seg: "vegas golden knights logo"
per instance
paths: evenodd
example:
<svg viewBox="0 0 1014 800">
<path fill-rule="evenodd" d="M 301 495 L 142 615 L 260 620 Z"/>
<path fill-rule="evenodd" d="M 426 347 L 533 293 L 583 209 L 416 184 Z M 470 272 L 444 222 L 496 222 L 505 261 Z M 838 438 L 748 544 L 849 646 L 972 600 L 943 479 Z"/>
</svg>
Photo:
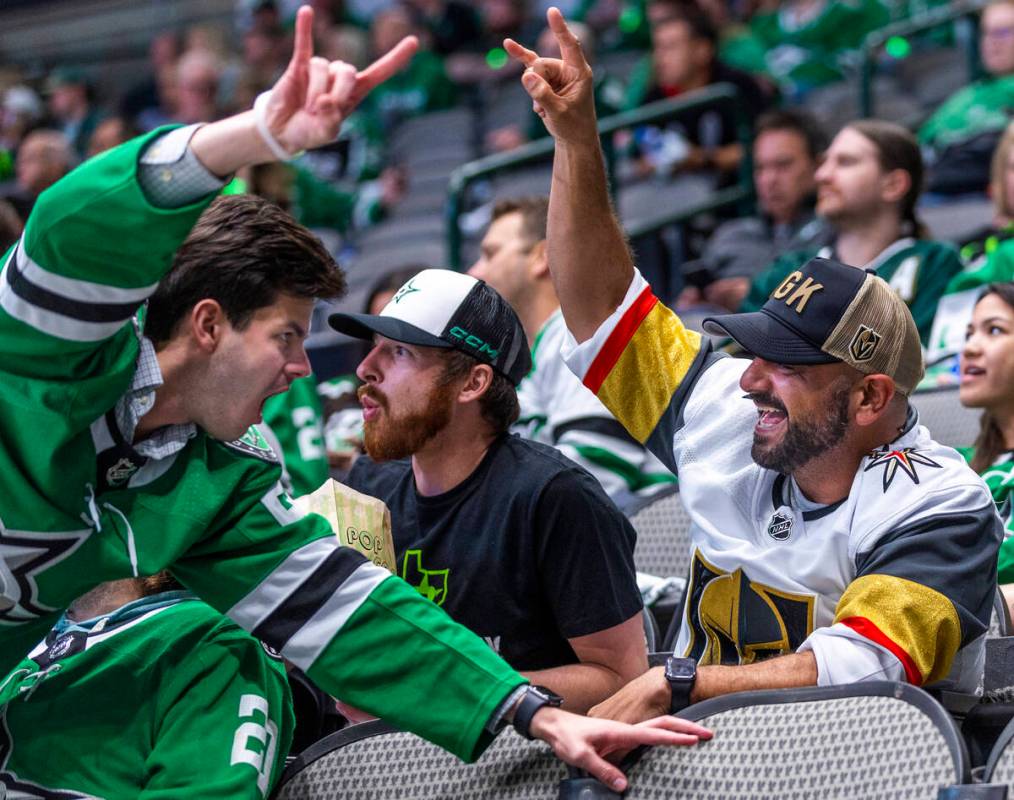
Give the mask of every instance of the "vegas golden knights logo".
<svg viewBox="0 0 1014 800">
<path fill-rule="evenodd" d="M 711 565 L 695 550 L 685 611 L 690 631 L 688 646 L 684 656 L 693 658 L 701 664 L 748 664 L 772 656 L 794 652 L 813 631 L 814 596 L 788 593 L 750 580 L 741 568 L 729 573 Z"/>
<path fill-rule="evenodd" d="M 872 358 L 882 338 L 880 335 L 870 328 L 864 325 L 860 325 L 860 328 L 853 338 L 849 346 L 849 352 L 855 362 L 863 362 Z"/>
</svg>

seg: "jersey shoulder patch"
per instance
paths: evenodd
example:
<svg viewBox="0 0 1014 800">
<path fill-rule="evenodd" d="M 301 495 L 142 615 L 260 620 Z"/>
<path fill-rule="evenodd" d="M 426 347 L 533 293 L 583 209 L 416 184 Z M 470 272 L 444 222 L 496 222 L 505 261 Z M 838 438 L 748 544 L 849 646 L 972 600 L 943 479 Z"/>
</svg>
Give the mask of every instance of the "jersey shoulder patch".
<svg viewBox="0 0 1014 800">
<path fill-rule="evenodd" d="M 256 425 L 250 427 L 241 438 L 230 442 L 223 442 L 224 445 L 243 454 L 255 457 L 270 463 L 279 463 L 280 459 Z"/>
</svg>

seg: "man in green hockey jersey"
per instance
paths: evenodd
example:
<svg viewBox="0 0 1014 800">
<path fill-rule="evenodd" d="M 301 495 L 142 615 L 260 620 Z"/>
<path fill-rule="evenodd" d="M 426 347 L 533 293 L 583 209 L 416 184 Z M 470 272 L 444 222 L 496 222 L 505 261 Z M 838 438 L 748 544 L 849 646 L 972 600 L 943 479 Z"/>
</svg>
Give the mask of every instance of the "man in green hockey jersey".
<svg viewBox="0 0 1014 800">
<path fill-rule="evenodd" d="M 304 670 L 321 688 L 403 729 L 414 731 L 465 759 L 477 758 L 504 721 L 550 742 L 560 756 L 620 789 L 626 780 L 602 755 L 639 743 L 688 743 L 707 733 L 691 724 L 668 718 L 638 729 L 589 720 L 551 707 L 551 699 L 529 686 L 481 641 L 404 583 L 338 542 L 323 518 L 294 512 L 272 451 L 254 429 L 267 399 L 310 371 L 303 343 L 315 298 L 340 293 L 344 279 L 320 243 L 280 211 L 255 197 L 233 196 L 212 201 L 230 175 L 242 166 L 280 159 L 333 140 L 344 118 L 369 91 L 408 61 L 417 43 L 408 38 L 364 71 L 312 56 L 312 10 L 298 14 L 293 59 L 271 92 L 259 97 L 254 109 L 211 124 L 156 131 L 91 159 L 42 195 L 20 241 L 7 253 L 0 277 L 0 467 L 6 475 L 0 501 L 0 671 L 6 672 L 39 641 L 72 599 L 108 580 L 154 574 L 167 567 L 186 587 Z M 135 312 L 148 299 L 142 332 Z"/>
<path fill-rule="evenodd" d="M 181 587 L 167 572 L 155 576 L 104 583 L 75 601 L 53 629 L 0 684 L 0 787 L 19 797 L 223 797 L 262 800 L 280 775 L 293 737 L 294 722 L 291 696 L 281 658 Z"/>
</svg>

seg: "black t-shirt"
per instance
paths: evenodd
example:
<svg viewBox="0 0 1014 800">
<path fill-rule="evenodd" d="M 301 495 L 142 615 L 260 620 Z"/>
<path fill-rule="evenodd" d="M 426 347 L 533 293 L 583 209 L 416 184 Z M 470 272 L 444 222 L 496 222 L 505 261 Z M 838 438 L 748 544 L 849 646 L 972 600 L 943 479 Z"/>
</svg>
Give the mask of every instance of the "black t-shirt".
<svg viewBox="0 0 1014 800">
<path fill-rule="evenodd" d="M 416 492 L 410 459 L 378 464 L 364 456 L 357 460 L 346 482 L 354 489 L 384 500 L 390 509 L 400 576 L 447 611 L 451 617 L 486 639 L 516 670 L 536 670 L 578 662 L 567 639 L 594 633 L 622 623 L 642 608 L 633 563 L 635 531 L 592 476 L 554 449 L 506 434 L 494 442 L 478 467 L 465 481 L 442 495 L 425 498 Z"/>
<path fill-rule="evenodd" d="M 724 105 L 720 110 L 698 107 L 683 112 L 666 126 L 679 130 L 693 144 L 709 150 L 738 141 L 734 112 Z M 772 105 L 773 100 L 753 77 L 746 73 L 716 62 L 712 70 L 711 84 L 726 83 L 732 84 L 739 92 L 739 107 L 748 124 L 752 126 L 756 118 Z M 641 104 L 646 104 L 669 96 L 660 88 L 655 86 L 648 93 Z"/>
</svg>

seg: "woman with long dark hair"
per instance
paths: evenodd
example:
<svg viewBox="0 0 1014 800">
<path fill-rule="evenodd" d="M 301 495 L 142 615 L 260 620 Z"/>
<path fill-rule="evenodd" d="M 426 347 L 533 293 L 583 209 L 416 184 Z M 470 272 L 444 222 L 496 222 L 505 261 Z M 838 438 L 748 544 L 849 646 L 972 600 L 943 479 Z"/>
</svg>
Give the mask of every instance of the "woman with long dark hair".
<svg viewBox="0 0 1014 800">
<path fill-rule="evenodd" d="M 985 480 L 1001 513 L 1008 531 L 1014 530 L 1014 403 L 1014 282 L 989 284 L 976 304 L 967 329 L 966 340 L 960 361 L 960 402 L 967 407 L 983 409 L 980 432 L 973 447 L 964 449 L 963 453 L 973 467 Z M 1014 538 L 1007 538 L 1001 545 L 998 568 L 998 583 L 1003 584 L 1014 583 Z"/>
</svg>

